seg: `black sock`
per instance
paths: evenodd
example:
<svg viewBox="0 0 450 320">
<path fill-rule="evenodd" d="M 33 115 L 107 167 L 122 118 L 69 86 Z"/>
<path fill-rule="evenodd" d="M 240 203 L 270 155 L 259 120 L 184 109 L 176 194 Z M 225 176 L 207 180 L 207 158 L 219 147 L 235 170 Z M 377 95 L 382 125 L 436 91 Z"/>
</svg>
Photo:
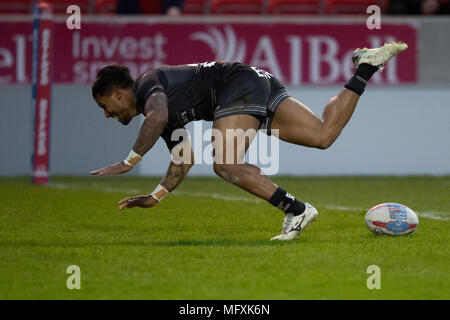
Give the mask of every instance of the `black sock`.
<svg viewBox="0 0 450 320">
<path fill-rule="evenodd" d="M 357 75 L 364 79 L 365 81 L 369 81 L 369 80 L 372 76 L 379 68 L 375 66 L 370 65 L 365 63 L 361 63 L 356 70 L 355 75 Z"/>
<path fill-rule="evenodd" d="M 287 214 L 290 213 L 294 214 L 296 216 L 302 214 L 305 210 L 305 204 L 298 200 L 283 189 L 278 187 L 275 192 L 269 200 L 269 201 L 273 206 L 277 207 Z"/>
<path fill-rule="evenodd" d="M 359 95 L 362 95 L 369 80 L 372 76 L 378 69 L 378 67 L 364 63 L 359 65 L 354 75 L 353 76 L 347 83 L 344 87 L 348 89 L 353 91 Z"/>
</svg>

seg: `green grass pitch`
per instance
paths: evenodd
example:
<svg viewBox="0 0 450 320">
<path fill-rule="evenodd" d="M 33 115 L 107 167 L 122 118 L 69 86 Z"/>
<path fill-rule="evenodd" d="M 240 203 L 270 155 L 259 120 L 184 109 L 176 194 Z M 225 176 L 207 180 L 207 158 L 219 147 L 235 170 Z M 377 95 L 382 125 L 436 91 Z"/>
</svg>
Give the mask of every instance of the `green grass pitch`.
<svg viewBox="0 0 450 320">
<path fill-rule="evenodd" d="M 449 251 L 450 209 L 450 177 L 275 177 L 274 181 L 301 200 L 309 202 L 319 210 L 319 218 L 293 242 L 272 242 L 268 239 L 280 233 L 283 216 L 282 212 L 236 187 L 216 178 L 187 177 L 177 190 L 152 209 L 135 209 L 119 211 L 116 204 L 123 197 L 151 192 L 160 179 L 123 176 L 119 177 L 54 177 L 47 187 L 31 186 L 28 178 L 0 178 L 1 203 L 0 212 L 0 299 L 296 299 L 450 299 L 450 256 Z M 369 208 L 383 202 L 403 203 L 419 213 L 419 227 L 412 235 L 399 237 L 375 236 L 364 226 L 364 215 Z M 81 290 L 68 290 L 66 268 L 76 264 L 81 270 Z M 378 265 L 381 271 L 381 288 L 369 290 L 367 284 L 369 265 Z"/>
</svg>

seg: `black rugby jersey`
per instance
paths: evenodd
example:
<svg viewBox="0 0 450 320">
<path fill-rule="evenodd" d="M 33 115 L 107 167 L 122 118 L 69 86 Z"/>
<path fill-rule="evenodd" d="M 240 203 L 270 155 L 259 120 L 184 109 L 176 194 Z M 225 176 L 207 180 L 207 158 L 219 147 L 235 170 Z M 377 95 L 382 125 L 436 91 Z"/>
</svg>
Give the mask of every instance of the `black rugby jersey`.
<svg viewBox="0 0 450 320">
<path fill-rule="evenodd" d="M 170 135 L 174 129 L 183 127 L 186 123 L 196 120 L 203 120 L 212 121 L 214 109 L 216 106 L 216 86 L 219 79 L 225 79 L 227 74 L 232 72 L 237 68 L 244 66 L 239 63 L 217 62 L 207 62 L 203 63 L 173 66 L 163 65 L 158 67 L 139 76 L 136 80 L 133 87 L 133 91 L 137 99 L 137 109 L 145 115 L 145 104 L 150 95 L 156 92 L 163 92 L 167 95 L 168 101 L 168 123 L 161 136 L 166 142 L 169 148 L 177 144 L 177 141 L 170 142 Z"/>
<path fill-rule="evenodd" d="M 177 141 L 171 141 L 171 133 L 178 128 L 183 128 L 189 121 L 200 120 L 210 121 L 233 114 L 252 114 L 260 120 L 273 113 L 278 104 L 287 96 L 282 85 L 268 72 L 237 62 L 232 63 L 226 62 L 205 62 L 205 63 L 171 66 L 163 65 L 145 73 L 136 79 L 133 88 L 137 101 L 137 110 L 145 114 L 145 104 L 150 95 L 156 92 L 164 92 L 168 99 L 168 122 L 161 135 L 170 149 L 178 143 L 181 138 Z"/>
<path fill-rule="evenodd" d="M 173 66 L 163 65 L 145 73 L 136 79 L 133 88 L 134 93 L 137 99 L 137 107 L 139 111 L 144 112 L 145 104 L 150 95 L 156 92 L 165 92 L 168 98 L 168 125 L 175 127 L 180 127 L 193 120 L 213 120 L 213 111 L 216 103 L 215 98 L 215 84 L 217 80 L 225 76 L 226 71 L 233 68 L 234 63 L 212 62 L 205 63 Z"/>
</svg>

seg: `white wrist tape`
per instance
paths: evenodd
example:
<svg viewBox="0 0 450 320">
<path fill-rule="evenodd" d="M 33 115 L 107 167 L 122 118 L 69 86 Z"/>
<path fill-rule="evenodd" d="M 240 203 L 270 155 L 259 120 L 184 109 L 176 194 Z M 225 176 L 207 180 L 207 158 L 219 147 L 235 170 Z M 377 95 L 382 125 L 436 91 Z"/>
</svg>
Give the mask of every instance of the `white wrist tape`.
<svg viewBox="0 0 450 320">
<path fill-rule="evenodd" d="M 158 202 L 160 201 L 169 194 L 169 191 L 159 184 L 158 185 L 155 189 L 151 194 L 151 196 L 157 200 Z"/>
<path fill-rule="evenodd" d="M 133 150 L 132 149 L 130 153 L 127 157 L 123 162 L 128 165 L 133 167 L 136 163 L 142 160 L 142 157 Z"/>
</svg>

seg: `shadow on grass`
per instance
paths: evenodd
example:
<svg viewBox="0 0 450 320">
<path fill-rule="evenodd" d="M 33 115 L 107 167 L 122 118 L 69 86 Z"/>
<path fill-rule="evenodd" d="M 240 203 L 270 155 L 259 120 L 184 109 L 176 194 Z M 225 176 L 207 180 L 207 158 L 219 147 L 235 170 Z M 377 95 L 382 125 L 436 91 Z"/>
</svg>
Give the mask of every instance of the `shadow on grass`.
<svg viewBox="0 0 450 320">
<path fill-rule="evenodd" d="M 269 239 L 252 239 L 248 240 L 240 239 L 231 239 L 221 238 L 197 240 L 199 239 L 180 239 L 171 241 L 155 242 L 152 243 L 153 246 L 170 247 L 197 247 L 201 246 L 214 247 L 260 247 L 264 246 L 269 247 L 273 246 L 298 245 L 320 245 L 325 243 L 334 245 L 348 243 L 357 244 L 355 243 L 364 244 L 370 241 L 392 241 L 393 238 L 401 238 L 405 239 L 414 236 L 410 235 L 407 235 L 399 237 L 383 236 L 378 236 L 372 233 L 368 233 L 363 235 L 358 235 L 350 237 L 342 237 L 326 238 L 326 239 L 319 237 L 302 237 L 289 241 L 272 241 Z"/>
<path fill-rule="evenodd" d="M 291 244 L 302 244 L 298 241 L 281 241 L 259 240 L 244 240 L 222 239 L 212 239 L 208 240 L 178 240 L 161 242 L 143 241 L 113 241 L 73 242 L 66 241 L 66 242 L 57 241 L 53 242 L 44 242 L 27 240 L 9 241 L 0 241 L 0 248 L 81 248 L 108 247 L 136 247 L 140 246 L 151 247 L 157 246 L 162 247 L 199 247 L 203 246 L 208 247 L 261 247 L 265 246 L 267 247 L 288 245 Z"/>
<path fill-rule="evenodd" d="M 191 240 L 187 239 L 185 240 L 176 240 L 172 241 L 158 242 L 154 243 L 154 245 L 165 247 L 195 247 L 199 246 L 220 247 L 247 247 L 276 246 L 280 246 L 292 244 L 299 244 L 302 242 L 296 241 L 272 241 L 264 239 L 262 240 L 248 240 L 226 239 L 218 239 L 196 240 Z"/>
<path fill-rule="evenodd" d="M 145 247 L 149 248 L 154 247 L 240 247 L 270 247 L 316 245 L 319 243 L 342 243 L 346 241 L 342 240 L 332 240 L 306 239 L 296 239 L 292 241 L 271 241 L 268 239 L 254 239 L 250 240 L 228 239 L 218 238 L 220 239 L 206 239 L 202 240 L 190 239 L 181 239 L 170 241 L 153 241 L 149 240 L 141 241 L 118 240 L 104 241 L 47 241 L 19 240 L 15 241 L 11 240 L 4 241 L 0 241 L 0 248 L 76 248 L 112 247 Z M 383 236 L 368 235 L 360 238 L 359 241 L 352 240 L 353 245 L 355 242 L 364 243 L 375 240 L 375 241 L 384 239 L 388 241 L 393 237 Z M 404 236 L 400 238 L 408 238 L 408 236 Z"/>
</svg>

